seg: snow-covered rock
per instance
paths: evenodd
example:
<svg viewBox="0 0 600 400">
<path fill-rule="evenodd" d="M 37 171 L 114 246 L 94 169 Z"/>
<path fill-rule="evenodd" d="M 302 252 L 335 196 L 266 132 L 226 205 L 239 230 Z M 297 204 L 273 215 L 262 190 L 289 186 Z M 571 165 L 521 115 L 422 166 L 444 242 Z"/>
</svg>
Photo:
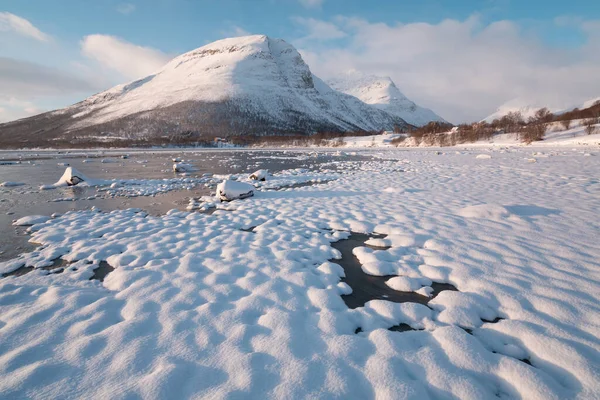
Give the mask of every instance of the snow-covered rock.
<svg viewBox="0 0 600 400">
<path fill-rule="evenodd" d="M 56 183 L 49 185 L 42 185 L 39 190 L 45 190 L 54 189 L 59 187 L 74 186 L 78 185 L 95 186 L 107 184 L 108 181 L 101 180 L 97 179 L 93 179 L 89 178 L 79 171 L 73 167 L 67 167 L 65 171 L 61 177 Z"/>
<path fill-rule="evenodd" d="M 256 171 L 249 176 L 250 181 L 251 180 L 262 181 L 266 181 L 266 179 L 268 176 L 268 170 L 262 169 L 257 171 Z"/>
<path fill-rule="evenodd" d="M 254 195 L 254 186 L 246 183 L 229 180 L 225 180 L 217 186 L 216 192 L 216 196 L 222 201 L 229 201 L 237 199 L 242 199 L 250 197 Z"/>
<path fill-rule="evenodd" d="M 372 105 L 393 115 L 400 117 L 411 125 L 422 126 L 432 121 L 446 122 L 443 118 L 436 114 L 431 110 L 420 106 L 411 101 L 401 92 L 390 78 L 363 74 L 357 71 L 350 71 L 333 79 L 328 80 L 327 83 L 334 89 L 352 96 L 356 97 L 365 103 Z"/>
<path fill-rule="evenodd" d="M 72 167 L 67 167 L 65 171 L 61 177 L 54 185 L 55 187 L 64 186 L 74 186 L 79 184 L 88 180 L 88 178 L 79 171 Z"/>
<path fill-rule="evenodd" d="M 195 167 L 190 164 L 181 162 L 177 162 L 175 163 L 174 163 L 172 168 L 174 172 L 181 173 L 187 172 L 191 172 L 195 170 Z"/>
</svg>

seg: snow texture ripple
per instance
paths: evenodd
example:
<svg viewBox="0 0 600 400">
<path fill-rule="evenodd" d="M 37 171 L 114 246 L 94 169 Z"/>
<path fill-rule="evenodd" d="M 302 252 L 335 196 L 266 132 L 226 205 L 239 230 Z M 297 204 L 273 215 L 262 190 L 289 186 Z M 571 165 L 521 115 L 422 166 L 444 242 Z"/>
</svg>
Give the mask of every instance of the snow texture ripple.
<svg viewBox="0 0 600 400">
<path fill-rule="evenodd" d="M 490 161 L 476 160 L 474 151 L 439 155 L 426 151 L 384 151 L 373 153 L 377 161 L 338 162 L 339 179 L 324 184 L 285 191 L 258 191 L 254 197 L 229 203 L 228 211 L 218 210 L 212 214 L 173 211 L 156 218 L 138 210 L 70 212 L 32 225 L 31 240 L 42 245 L 36 250 L 0 265 L 3 274 L 24 265 L 37 267 L 27 275 L 0 279 L 0 398 L 331 398 L 592 399 L 600 393 L 600 310 L 597 297 L 600 279 L 597 211 L 600 207 L 599 157 L 584 157 L 580 152 L 559 150 L 533 164 L 525 161 L 523 149 L 507 151 L 494 150 Z M 339 284 L 344 270 L 334 261 L 340 256 L 330 243 L 349 237 L 349 232 L 385 234 L 373 244 L 386 248 L 358 254 L 368 269 L 407 278 L 389 280 L 390 286 L 407 291 L 432 282 L 451 282 L 459 291 L 444 291 L 426 305 L 375 300 L 351 311 L 340 298 L 350 288 Z M 103 260 L 116 269 L 101 282 L 89 279 Z M 58 274 L 42 268 L 60 257 L 71 264 Z M 386 329 L 403 323 L 419 331 L 396 332 Z"/>
</svg>

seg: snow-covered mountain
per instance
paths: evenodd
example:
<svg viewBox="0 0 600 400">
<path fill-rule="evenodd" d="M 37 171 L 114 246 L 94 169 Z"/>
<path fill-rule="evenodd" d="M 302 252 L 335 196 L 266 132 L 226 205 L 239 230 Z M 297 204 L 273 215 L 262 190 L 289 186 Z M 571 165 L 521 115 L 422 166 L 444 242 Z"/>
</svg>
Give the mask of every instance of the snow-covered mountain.
<svg viewBox="0 0 600 400">
<path fill-rule="evenodd" d="M 552 112 L 558 112 L 564 109 L 565 105 L 561 104 L 557 105 L 552 105 L 546 104 L 541 100 L 537 100 L 521 98 L 516 98 L 503 104 L 493 113 L 481 120 L 490 123 L 496 119 L 499 119 L 505 116 L 511 112 L 519 112 L 526 121 L 529 117 L 533 117 L 538 110 L 545 107 L 549 109 Z"/>
<path fill-rule="evenodd" d="M 546 97 L 534 99 L 521 97 L 509 101 L 503 104 L 493 113 L 481 120 L 490 123 L 495 119 L 499 119 L 511 112 L 519 112 L 525 120 L 534 116 L 536 112 L 542 108 L 546 108 L 553 113 L 558 114 L 570 111 L 576 108 L 581 109 L 589 108 L 600 99 L 600 96 L 583 102 L 570 102 L 562 97 L 544 96 Z"/>
<path fill-rule="evenodd" d="M 443 118 L 434 113 L 432 110 L 419 106 L 409 99 L 401 92 L 390 78 L 363 74 L 357 71 L 349 71 L 344 74 L 329 80 L 327 82 L 333 89 L 356 97 L 362 101 L 403 119 L 411 125 L 422 126 L 432 121 L 446 122 Z"/>
<path fill-rule="evenodd" d="M 179 56 L 151 75 L 131 83 L 117 86 L 65 109 L 33 117 L 44 122 L 61 120 L 52 124 L 72 136 L 107 134 L 133 138 L 194 132 L 203 135 L 298 133 L 308 134 L 318 131 L 374 131 L 407 125 L 401 118 L 364 103 L 354 97 L 334 91 L 314 75 L 294 47 L 282 40 L 259 35 L 220 40 Z M 31 124 L 32 118 L 24 120 Z"/>
</svg>

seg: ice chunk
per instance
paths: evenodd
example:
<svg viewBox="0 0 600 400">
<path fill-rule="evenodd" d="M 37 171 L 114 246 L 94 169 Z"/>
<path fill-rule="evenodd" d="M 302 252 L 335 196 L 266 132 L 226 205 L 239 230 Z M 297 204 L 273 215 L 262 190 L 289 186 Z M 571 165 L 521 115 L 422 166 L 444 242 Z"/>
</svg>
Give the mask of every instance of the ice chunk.
<svg viewBox="0 0 600 400">
<path fill-rule="evenodd" d="M 20 182 L 5 181 L 7 182 L 0 183 L 0 186 L 3 187 L 10 187 L 21 186 L 25 184 Z"/>
<path fill-rule="evenodd" d="M 254 187 L 251 185 L 246 183 L 228 180 L 225 180 L 217 186 L 216 195 L 221 201 L 230 201 L 236 199 L 243 199 L 254 195 Z"/>
<path fill-rule="evenodd" d="M 32 215 L 30 216 L 23 217 L 14 222 L 13 223 L 14 226 L 29 226 L 37 224 L 46 222 L 51 218 L 47 216 L 37 215 Z"/>
<path fill-rule="evenodd" d="M 480 154 L 475 157 L 478 159 L 490 159 L 492 158 L 491 155 L 487 154 Z"/>
<path fill-rule="evenodd" d="M 177 162 L 173 164 L 173 171 L 176 172 L 180 173 L 187 172 L 191 172 L 195 170 L 195 168 L 190 164 L 185 163 L 181 162 Z"/>
<path fill-rule="evenodd" d="M 251 174 L 249 177 L 250 180 L 265 181 L 268 175 L 268 170 L 264 169 L 261 169 Z"/>
</svg>

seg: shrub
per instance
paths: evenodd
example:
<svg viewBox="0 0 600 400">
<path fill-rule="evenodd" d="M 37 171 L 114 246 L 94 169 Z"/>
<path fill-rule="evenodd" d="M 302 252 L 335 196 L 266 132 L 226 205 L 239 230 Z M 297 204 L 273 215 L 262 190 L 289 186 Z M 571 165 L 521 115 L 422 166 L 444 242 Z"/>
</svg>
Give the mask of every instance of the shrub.
<svg viewBox="0 0 600 400">
<path fill-rule="evenodd" d="M 596 126 L 595 125 L 599 122 L 599 118 L 590 118 L 584 121 L 585 131 L 588 135 L 589 135 L 593 134 L 596 130 Z"/>
<path fill-rule="evenodd" d="M 563 126 L 564 130 L 570 130 L 571 120 L 563 120 L 559 123 Z"/>
<path fill-rule="evenodd" d="M 529 123 L 528 125 L 522 128 L 519 135 L 522 142 L 529 144 L 533 142 L 542 140 L 545 134 L 546 128 L 545 124 L 541 123 Z"/>
</svg>

